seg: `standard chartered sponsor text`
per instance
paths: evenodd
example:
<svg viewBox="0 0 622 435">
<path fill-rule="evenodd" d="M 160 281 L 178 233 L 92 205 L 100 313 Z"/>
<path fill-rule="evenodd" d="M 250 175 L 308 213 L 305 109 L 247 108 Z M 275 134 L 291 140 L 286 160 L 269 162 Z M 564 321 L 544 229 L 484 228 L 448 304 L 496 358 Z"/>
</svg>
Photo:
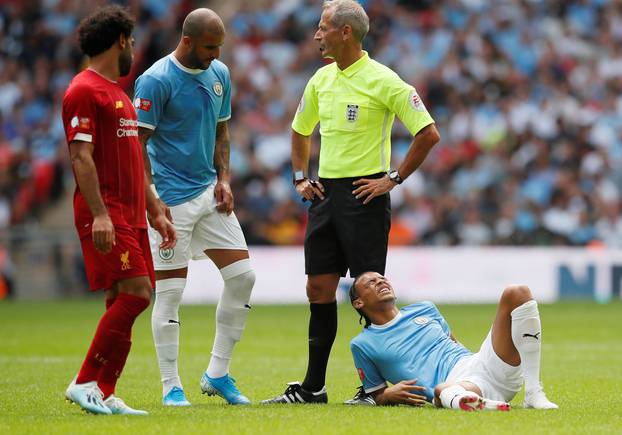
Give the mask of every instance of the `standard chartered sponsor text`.
<svg viewBox="0 0 622 435">
<path fill-rule="evenodd" d="M 119 126 L 122 127 L 138 127 L 138 121 L 133 119 L 120 118 L 119 121 Z"/>
<path fill-rule="evenodd" d="M 117 129 L 117 137 L 125 137 L 138 136 L 138 121 L 133 119 L 119 118 L 119 127 L 134 127 L 129 129 L 125 129 L 121 128 Z"/>
</svg>

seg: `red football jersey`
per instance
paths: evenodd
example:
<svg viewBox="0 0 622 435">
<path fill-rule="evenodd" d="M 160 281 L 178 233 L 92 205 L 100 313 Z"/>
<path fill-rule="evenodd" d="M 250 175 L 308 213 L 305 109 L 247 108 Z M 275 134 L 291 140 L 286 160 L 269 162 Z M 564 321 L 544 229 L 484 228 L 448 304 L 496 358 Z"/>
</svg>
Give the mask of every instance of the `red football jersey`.
<svg viewBox="0 0 622 435">
<path fill-rule="evenodd" d="M 146 211 L 143 156 L 142 147 L 138 139 L 138 129 L 136 112 L 129 98 L 119 85 L 91 70 L 85 70 L 74 77 L 63 98 L 62 115 L 68 145 L 73 141 L 82 141 L 94 144 L 93 158 L 97 171 L 101 195 L 113 223 L 124 223 L 136 228 L 146 228 Z M 74 209 L 75 223 L 80 236 L 90 233 L 93 216 L 80 190 L 77 186 L 74 196 Z"/>
</svg>

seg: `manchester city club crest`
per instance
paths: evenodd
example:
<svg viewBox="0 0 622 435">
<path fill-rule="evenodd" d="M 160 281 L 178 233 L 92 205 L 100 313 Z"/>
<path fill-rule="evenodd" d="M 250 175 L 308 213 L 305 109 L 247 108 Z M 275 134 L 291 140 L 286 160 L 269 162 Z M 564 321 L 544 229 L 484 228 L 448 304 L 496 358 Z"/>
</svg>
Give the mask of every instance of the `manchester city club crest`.
<svg viewBox="0 0 622 435">
<path fill-rule="evenodd" d="M 347 107 L 346 114 L 346 118 L 348 122 L 355 122 L 358 118 L 359 110 L 359 106 L 354 104 L 348 104 Z"/>
<path fill-rule="evenodd" d="M 223 88 L 221 83 L 218 81 L 216 81 L 213 85 L 213 90 L 217 96 L 221 96 L 223 92 Z"/>
<path fill-rule="evenodd" d="M 174 249 L 172 248 L 168 248 L 166 249 L 159 249 L 159 255 L 162 260 L 166 261 L 171 260 L 174 254 Z"/>
</svg>

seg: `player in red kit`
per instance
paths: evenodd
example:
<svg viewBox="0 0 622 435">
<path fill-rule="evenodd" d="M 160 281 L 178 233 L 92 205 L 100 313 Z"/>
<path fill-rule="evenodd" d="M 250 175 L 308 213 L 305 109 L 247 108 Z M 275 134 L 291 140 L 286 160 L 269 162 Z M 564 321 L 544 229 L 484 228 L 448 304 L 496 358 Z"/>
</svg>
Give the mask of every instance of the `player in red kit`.
<svg viewBox="0 0 622 435">
<path fill-rule="evenodd" d="M 98 414 L 148 414 L 144 411 L 132 409 L 114 395 L 116 382 L 124 367 L 131 345 L 131 328 L 137 316 L 149 306 L 155 279 L 147 232 L 147 213 L 153 228 L 163 237 L 162 249 L 172 248 L 176 242 L 176 234 L 163 205 L 153 194 L 145 182 L 142 147 L 138 140 L 137 117 L 130 99 L 116 82 L 118 78 L 129 73 L 133 56 L 132 49 L 134 20 L 125 10 L 117 6 L 110 6 L 98 10 L 81 22 L 78 31 L 80 47 L 90 60 L 88 69 L 78 74 L 72 81 L 64 96 L 62 114 L 72 165 L 77 186 L 74 196 L 74 217 L 83 253 L 88 280 L 92 290 L 104 289 L 106 294 L 106 311 L 100 320 L 86 357 L 78 374 L 65 393 L 67 399 L 78 404 L 86 411 Z"/>
</svg>

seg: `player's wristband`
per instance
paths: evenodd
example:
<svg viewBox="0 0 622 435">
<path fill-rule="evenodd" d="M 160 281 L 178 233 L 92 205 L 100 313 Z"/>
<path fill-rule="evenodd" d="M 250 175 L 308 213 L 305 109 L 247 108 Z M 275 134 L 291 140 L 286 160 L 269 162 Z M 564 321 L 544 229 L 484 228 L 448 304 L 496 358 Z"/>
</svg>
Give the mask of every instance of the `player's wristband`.
<svg viewBox="0 0 622 435">
<path fill-rule="evenodd" d="M 155 184 L 151 184 L 150 187 L 150 188 L 154 195 L 156 199 L 158 199 L 160 198 L 155 187 Z"/>
<path fill-rule="evenodd" d="M 294 186 L 297 186 L 299 183 L 308 179 L 304 174 L 305 173 L 301 170 L 296 170 L 292 175 L 292 181 Z"/>
</svg>

